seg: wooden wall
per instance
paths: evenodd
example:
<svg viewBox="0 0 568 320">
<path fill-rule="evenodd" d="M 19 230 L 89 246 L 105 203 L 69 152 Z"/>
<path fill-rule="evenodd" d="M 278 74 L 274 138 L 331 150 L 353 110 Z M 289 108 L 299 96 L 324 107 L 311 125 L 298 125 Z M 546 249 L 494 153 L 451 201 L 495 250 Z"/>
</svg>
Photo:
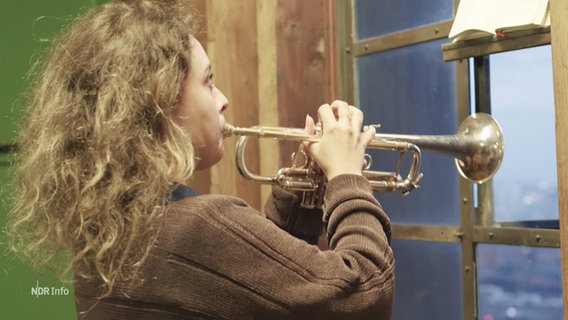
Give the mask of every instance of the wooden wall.
<svg viewBox="0 0 568 320">
<path fill-rule="evenodd" d="M 568 319 L 568 143 L 568 70 L 566 66 L 565 60 L 568 53 L 568 39 L 566 36 L 568 33 L 568 2 L 561 0 L 550 0 L 551 22 L 551 34 L 553 69 L 553 75 L 555 106 L 556 134 L 557 176 L 559 210 L 562 279 L 564 314 L 564 319 Z"/>
<path fill-rule="evenodd" d="M 224 113 L 227 121 L 239 126 L 268 125 L 303 127 L 306 114 L 316 117 L 317 108 L 323 103 L 329 102 L 335 97 L 334 38 L 334 6 L 332 0 L 289 0 L 285 1 L 267 0 L 241 0 L 237 1 L 215 0 L 188 0 L 202 13 L 206 32 L 199 38 L 206 49 L 212 64 L 215 84 L 229 99 L 229 109 Z M 196 174 L 190 185 L 201 192 L 236 195 L 246 200 L 252 206 L 260 210 L 270 188 L 258 186 L 241 178 L 236 171 L 234 157 L 234 137 L 226 140 L 224 159 L 212 169 Z M 258 144 L 253 143 L 248 146 L 250 155 L 247 159 L 251 170 L 272 176 L 282 164 L 289 165 L 290 150 L 296 148 L 289 145 L 279 145 L 272 141 L 264 141 Z"/>
</svg>

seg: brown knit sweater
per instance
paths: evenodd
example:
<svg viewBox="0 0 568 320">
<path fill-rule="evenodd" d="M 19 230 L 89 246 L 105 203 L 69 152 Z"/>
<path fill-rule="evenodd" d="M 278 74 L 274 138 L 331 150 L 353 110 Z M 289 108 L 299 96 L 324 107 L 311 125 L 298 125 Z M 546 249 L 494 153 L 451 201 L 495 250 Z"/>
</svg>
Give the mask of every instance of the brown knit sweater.
<svg viewBox="0 0 568 320">
<path fill-rule="evenodd" d="M 392 252 L 389 246 L 390 226 L 389 220 L 374 197 L 368 181 L 357 175 L 343 175 L 330 180 L 325 194 L 323 219 L 326 223 L 330 250 L 323 251 L 299 238 L 313 238 L 323 229 L 321 214 L 298 209 L 298 198 L 276 187 L 266 206 L 267 219 L 238 198 L 218 195 L 201 195 L 184 198 L 169 205 L 157 241 L 140 272 L 139 279 L 131 283 L 116 285 L 110 296 L 98 300 L 100 282 L 88 282 L 79 278 L 75 284 L 75 299 L 79 319 L 351 319 L 389 319 L 393 305 L 394 263 Z"/>
</svg>

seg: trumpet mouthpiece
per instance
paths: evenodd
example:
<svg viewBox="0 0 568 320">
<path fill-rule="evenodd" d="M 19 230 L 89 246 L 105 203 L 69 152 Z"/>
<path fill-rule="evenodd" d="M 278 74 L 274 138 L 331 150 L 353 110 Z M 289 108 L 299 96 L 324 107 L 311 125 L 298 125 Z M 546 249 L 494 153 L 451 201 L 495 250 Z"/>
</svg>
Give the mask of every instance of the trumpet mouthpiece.
<svg viewBox="0 0 568 320">
<path fill-rule="evenodd" d="M 224 126 L 223 132 L 223 136 L 224 138 L 231 137 L 233 134 L 234 136 L 235 128 L 233 125 L 226 123 Z"/>
</svg>

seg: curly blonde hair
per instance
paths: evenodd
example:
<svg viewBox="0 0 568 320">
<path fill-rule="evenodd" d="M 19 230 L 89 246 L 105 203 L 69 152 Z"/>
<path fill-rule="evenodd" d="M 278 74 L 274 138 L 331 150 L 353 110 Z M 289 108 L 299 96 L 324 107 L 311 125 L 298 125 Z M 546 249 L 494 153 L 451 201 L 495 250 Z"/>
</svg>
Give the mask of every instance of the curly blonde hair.
<svg viewBox="0 0 568 320">
<path fill-rule="evenodd" d="M 14 200 L 7 229 L 13 249 L 31 258 L 35 265 L 41 267 L 56 265 L 54 257 L 69 256 L 60 270 L 63 277 L 73 270 L 78 276 L 102 279 L 109 292 L 116 280 L 129 280 L 144 260 L 156 236 L 162 215 L 175 181 L 185 181 L 192 175 L 194 168 L 194 153 L 190 137 L 176 122 L 173 113 L 190 66 L 190 41 L 197 27 L 193 10 L 184 4 L 152 1 L 133 1 L 129 3 L 110 3 L 94 8 L 71 23 L 53 43 L 41 72 L 30 91 L 29 103 L 17 141 L 14 171 Z"/>
</svg>

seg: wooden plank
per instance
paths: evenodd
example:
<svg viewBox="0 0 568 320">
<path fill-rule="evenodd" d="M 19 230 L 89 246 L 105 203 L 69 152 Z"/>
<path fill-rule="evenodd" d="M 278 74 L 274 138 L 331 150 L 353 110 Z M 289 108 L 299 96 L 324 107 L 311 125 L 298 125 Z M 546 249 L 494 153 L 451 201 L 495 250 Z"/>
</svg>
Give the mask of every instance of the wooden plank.
<svg viewBox="0 0 568 320">
<path fill-rule="evenodd" d="M 332 76 L 335 72 L 334 49 L 330 44 L 334 36 L 333 29 L 329 27 L 335 19 L 329 15 L 332 11 L 333 1 L 325 0 L 310 1 L 300 0 L 289 0 L 287 1 L 278 1 L 276 10 L 277 54 L 278 117 L 280 126 L 304 127 L 305 115 L 309 114 L 317 119 L 317 110 L 320 105 L 327 102 L 331 102 L 333 89 L 335 84 L 331 82 Z M 281 146 L 279 163 L 290 165 L 290 155 L 298 147 L 287 143 Z"/>
<path fill-rule="evenodd" d="M 216 85 L 225 95 L 229 101 L 229 107 L 225 114 L 226 120 L 240 126 L 250 126 L 258 123 L 258 67 L 257 44 L 256 1 L 252 0 L 229 1 L 221 0 L 207 0 L 207 49 L 212 65 Z M 236 171 L 234 157 L 234 137 L 225 141 L 225 157 L 215 166 L 211 170 L 211 192 L 235 195 L 243 199 L 256 208 L 260 208 L 259 186 L 244 180 Z M 258 171 L 258 144 L 253 141 L 247 146 L 251 154 L 249 163 L 251 171 Z"/>
<path fill-rule="evenodd" d="M 276 47 L 277 42 L 275 21 L 276 9 L 276 0 L 263 0 L 257 2 L 257 26 L 259 69 L 260 71 L 258 76 L 259 86 L 258 98 L 259 102 L 258 110 L 259 114 L 259 124 L 267 126 L 278 126 L 278 104 L 276 78 L 277 80 Z M 278 158 L 279 151 L 278 144 L 271 140 L 263 139 L 259 141 L 259 149 L 260 173 L 264 175 L 271 175 L 275 174 L 279 167 Z M 263 185 L 261 188 L 261 204 L 264 204 L 271 191 L 271 185 Z"/>
<path fill-rule="evenodd" d="M 194 172 L 194 173 L 189 181 L 186 182 L 189 186 L 198 192 L 202 194 L 206 194 L 210 193 L 211 187 L 211 170 L 202 170 Z M 201 29 L 206 28 L 207 24 L 206 5 L 206 0 L 190 0 L 190 3 L 199 14 L 199 18 L 201 21 Z M 201 32 L 195 36 L 203 46 L 206 51 L 207 49 L 207 42 L 206 33 Z"/>
<path fill-rule="evenodd" d="M 557 181 L 558 189 L 561 259 L 564 315 L 566 320 L 568 313 L 568 221 L 568 144 L 565 142 L 568 141 L 568 71 L 564 61 L 568 51 L 568 39 L 566 35 L 568 31 L 568 26 L 567 22 L 568 14 L 568 2 L 561 0 L 550 0 L 551 22 L 551 33 L 554 95 L 555 103 L 556 137 L 557 173 Z"/>
</svg>

